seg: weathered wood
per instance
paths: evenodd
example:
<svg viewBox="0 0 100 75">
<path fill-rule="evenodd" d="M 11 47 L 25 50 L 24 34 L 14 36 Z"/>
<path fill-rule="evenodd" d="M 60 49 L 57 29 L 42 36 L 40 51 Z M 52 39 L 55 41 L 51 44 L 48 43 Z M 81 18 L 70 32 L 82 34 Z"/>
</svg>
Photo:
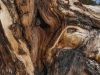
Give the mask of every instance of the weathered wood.
<svg viewBox="0 0 100 75">
<path fill-rule="evenodd" d="M 100 10 L 96 11 L 93 9 L 86 5 L 81 4 L 78 0 L 0 0 L 0 75 L 100 75 L 100 23 Z M 96 8 L 95 5 L 94 8 Z"/>
</svg>

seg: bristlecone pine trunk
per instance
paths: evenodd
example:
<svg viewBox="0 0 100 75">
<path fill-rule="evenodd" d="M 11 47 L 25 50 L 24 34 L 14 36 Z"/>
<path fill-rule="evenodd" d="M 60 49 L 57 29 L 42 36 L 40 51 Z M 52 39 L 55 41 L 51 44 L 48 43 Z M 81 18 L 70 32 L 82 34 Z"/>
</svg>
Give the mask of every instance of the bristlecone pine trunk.
<svg viewBox="0 0 100 75">
<path fill-rule="evenodd" d="M 100 10 L 100 6 L 92 6 L 84 5 L 77 0 L 0 0 L 0 75 L 100 75 Z"/>
</svg>

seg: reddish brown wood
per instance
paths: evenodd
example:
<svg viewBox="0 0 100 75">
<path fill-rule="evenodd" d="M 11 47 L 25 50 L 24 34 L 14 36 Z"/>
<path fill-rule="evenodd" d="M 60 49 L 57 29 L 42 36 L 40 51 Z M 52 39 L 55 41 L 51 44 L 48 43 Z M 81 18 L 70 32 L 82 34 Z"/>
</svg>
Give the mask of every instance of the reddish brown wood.
<svg viewBox="0 0 100 75">
<path fill-rule="evenodd" d="M 0 0 L 0 75 L 100 75 L 100 29 L 99 31 L 100 25 L 100 12 L 98 9 L 98 12 L 93 9 L 90 9 L 89 6 L 81 4 L 78 0 Z"/>
</svg>

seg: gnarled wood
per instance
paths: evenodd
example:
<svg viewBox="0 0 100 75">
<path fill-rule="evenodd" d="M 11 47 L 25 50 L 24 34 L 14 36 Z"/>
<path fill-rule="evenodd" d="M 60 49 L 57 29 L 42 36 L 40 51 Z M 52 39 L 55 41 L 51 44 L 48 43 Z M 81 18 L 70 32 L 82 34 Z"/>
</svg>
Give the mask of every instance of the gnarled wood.
<svg viewBox="0 0 100 75">
<path fill-rule="evenodd" d="M 100 73 L 100 21 L 100 10 L 96 11 L 98 6 L 90 6 L 81 4 L 78 0 L 1 0 L 0 3 L 0 75 L 99 75 Z"/>
</svg>

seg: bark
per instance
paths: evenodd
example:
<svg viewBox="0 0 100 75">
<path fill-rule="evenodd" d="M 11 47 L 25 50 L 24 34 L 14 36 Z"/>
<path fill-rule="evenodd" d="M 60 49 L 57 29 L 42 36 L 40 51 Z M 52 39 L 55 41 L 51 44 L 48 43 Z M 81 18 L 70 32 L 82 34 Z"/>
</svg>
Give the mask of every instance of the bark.
<svg viewBox="0 0 100 75">
<path fill-rule="evenodd" d="M 78 0 L 0 0 L 0 75 L 100 75 L 100 23 L 100 11 L 98 11 L 98 12 L 94 10 L 89 8 L 89 6 L 81 4 Z"/>
</svg>

